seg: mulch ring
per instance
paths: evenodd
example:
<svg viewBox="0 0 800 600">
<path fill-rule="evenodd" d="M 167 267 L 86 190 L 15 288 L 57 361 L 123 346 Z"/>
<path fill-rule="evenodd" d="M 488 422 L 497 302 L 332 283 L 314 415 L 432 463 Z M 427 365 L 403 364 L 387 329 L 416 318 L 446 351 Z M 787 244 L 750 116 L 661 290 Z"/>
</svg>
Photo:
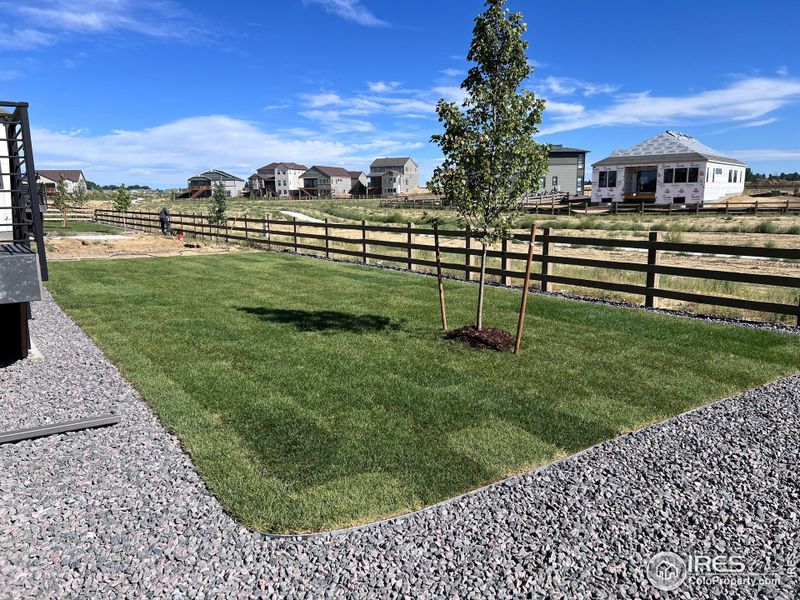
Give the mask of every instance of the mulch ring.
<svg viewBox="0 0 800 600">
<path fill-rule="evenodd" d="M 444 335 L 446 339 L 458 341 L 474 348 L 502 351 L 510 349 L 514 347 L 515 339 L 512 334 L 504 330 L 496 328 L 484 328 L 479 330 L 473 326 L 466 326 L 455 330 L 449 331 Z"/>
</svg>

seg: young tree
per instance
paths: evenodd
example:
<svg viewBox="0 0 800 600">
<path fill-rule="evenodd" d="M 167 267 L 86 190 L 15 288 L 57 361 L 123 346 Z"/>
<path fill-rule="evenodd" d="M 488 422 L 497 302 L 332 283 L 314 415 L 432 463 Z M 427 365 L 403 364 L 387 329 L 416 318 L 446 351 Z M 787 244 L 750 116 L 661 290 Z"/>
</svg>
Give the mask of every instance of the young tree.
<svg viewBox="0 0 800 600">
<path fill-rule="evenodd" d="M 227 210 L 227 200 L 228 196 L 223 184 L 218 181 L 213 187 L 210 211 L 209 222 L 212 224 L 220 225 L 225 223 L 227 218 L 226 212 Z"/>
<path fill-rule="evenodd" d="M 78 208 L 83 208 L 87 202 L 87 198 L 88 194 L 86 185 L 81 181 L 79 181 L 74 188 L 71 196 L 73 205 Z"/>
<path fill-rule="evenodd" d="M 56 189 L 55 193 L 50 200 L 51 205 L 62 213 L 63 228 L 67 226 L 67 214 L 70 204 L 71 195 L 67 191 L 65 181 L 63 176 L 60 176 L 56 185 Z"/>
<path fill-rule="evenodd" d="M 487 247 L 508 236 L 522 196 L 535 188 L 546 172 L 549 146 L 534 141 L 545 103 L 528 90 L 521 90 L 522 84 L 533 71 L 525 53 L 529 44 L 522 37 L 527 28 L 521 13 L 511 13 L 505 6 L 507 0 L 486 0 L 486 10 L 474 20 L 473 38 L 467 58 L 473 64 L 461 86 L 468 95 L 461 106 L 441 99 L 437 105 L 438 120 L 443 123 L 444 133 L 432 136 L 432 141 L 441 147 L 445 160 L 434 172 L 431 186 L 435 192 L 447 196 L 455 207 L 463 224 L 468 224 L 482 248 L 477 309 L 476 328 L 482 329 Z"/>
<path fill-rule="evenodd" d="M 132 198 L 125 185 L 126 184 L 121 184 L 114 193 L 113 198 L 113 205 L 115 210 L 121 212 L 125 212 L 130 209 L 132 202 Z"/>
</svg>

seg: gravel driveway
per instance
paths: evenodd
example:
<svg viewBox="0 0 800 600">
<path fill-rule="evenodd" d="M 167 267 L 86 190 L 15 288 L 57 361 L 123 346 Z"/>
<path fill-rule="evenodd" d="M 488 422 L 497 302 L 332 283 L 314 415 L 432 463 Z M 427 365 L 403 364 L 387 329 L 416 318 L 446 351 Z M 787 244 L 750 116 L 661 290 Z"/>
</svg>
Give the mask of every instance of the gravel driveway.
<svg viewBox="0 0 800 600">
<path fill-rule="evenodd" d="M 94 345 L 47 296 L 35 307 L 34 338 L 45 358 L 20 362 L 0 370 L 0 430 L 116 410 L 124 417 L 119 426 L 0 446 L 0 597 L 276 597 L 518 597 L 525 594 L 558 598 L 665 597 L 647 581 L 645 570 L 650 557 L 663 550 L 683 555 L 741 556 L 746 572 L 769 573 L 763 584 L 715 581 L 692 574 L 670 597 L 795 597 L 800 591 L 796 569 L 800 522 L 800 377 L 791 377 L 606 443 L 540 471 L 517 477 L 432 509 L 367 528 L 329 536 L 269 539 L 238 526 L 210 495 L 177 442 Z"/>
</svg>

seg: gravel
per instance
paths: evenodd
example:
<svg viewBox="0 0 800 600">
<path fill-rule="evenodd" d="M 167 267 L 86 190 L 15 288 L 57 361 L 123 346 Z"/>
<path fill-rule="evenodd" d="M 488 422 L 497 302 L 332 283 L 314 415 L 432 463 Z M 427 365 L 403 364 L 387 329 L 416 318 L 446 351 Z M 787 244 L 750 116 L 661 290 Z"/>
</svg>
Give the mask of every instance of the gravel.
<svg viewBox="0 0 800 600">
<path fill-rule="evenodd" d="M 542 469 L 504 481 L 420 512 L 363 528 L 326 535 L 274 538 L 248 531 L 228 516 L 204 485 L 180 445 L 84 333 L 47 296 L 35 306 L 34 337 L 45 358 L 25 361 L 0 369 L 0 430 L 117 410 L 124 420 L 117 426 L 0 446 L 0 597 L 20 598 L 221 597 L 338 597 L 507 598 L 525 596 L 562 598 L 667 597 L 648 582 L 645 571 L 649 558 L 662 550 L 684 555 L 742 556 L 748 572 L 772 574 L 764 584 L 717 581 L 692 575 L 669 598 L 797 597 L 800 585 L 796 571 L 800 533 L 800 377 L 790 377 L 610 441 Z"/>
</svg>

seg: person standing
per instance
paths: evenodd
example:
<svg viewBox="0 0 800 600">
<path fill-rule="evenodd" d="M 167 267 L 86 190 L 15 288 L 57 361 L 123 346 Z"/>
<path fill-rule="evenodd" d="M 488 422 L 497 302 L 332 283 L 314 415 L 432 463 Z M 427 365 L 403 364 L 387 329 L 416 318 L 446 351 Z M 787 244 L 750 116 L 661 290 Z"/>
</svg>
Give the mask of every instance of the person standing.
<svg viewBox="0 0 800 600">
<path fill-rule="evenodd" d="M 169 212 L 166 207 L 162 207 L 159 213 L 159 219 L 160 223 L 161 231 L 163 235 L 167 235 L 171 233 L 170 218 Z"/>
</svg>

